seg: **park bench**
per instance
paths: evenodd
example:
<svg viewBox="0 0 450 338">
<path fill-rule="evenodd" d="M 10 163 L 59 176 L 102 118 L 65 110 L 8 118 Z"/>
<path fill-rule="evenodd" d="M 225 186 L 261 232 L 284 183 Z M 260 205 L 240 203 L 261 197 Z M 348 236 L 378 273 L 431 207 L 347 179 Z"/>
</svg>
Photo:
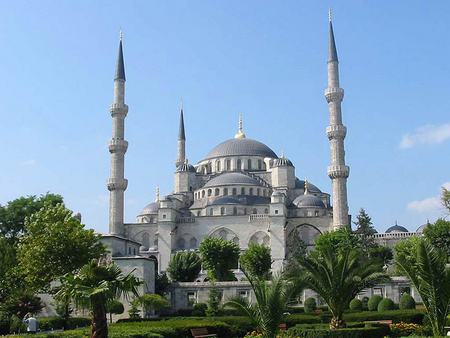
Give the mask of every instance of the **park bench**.
<svg viewBox="0 0 450 338">
<path fill-rule="evenodd" d="M 210 334 L 208 333 L 208 329 L 203 327 L 204 328 L 194 328 L 190 329 L 193 338 L 202 338 L 213 337 L 217 337 L 217 334 Z"/>
</svg>

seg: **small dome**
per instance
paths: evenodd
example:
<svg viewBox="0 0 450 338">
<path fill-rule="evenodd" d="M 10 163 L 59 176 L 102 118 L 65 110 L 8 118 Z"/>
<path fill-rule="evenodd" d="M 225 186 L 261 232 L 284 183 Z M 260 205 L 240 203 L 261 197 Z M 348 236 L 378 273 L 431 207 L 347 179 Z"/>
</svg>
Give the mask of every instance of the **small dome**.
<svg viewBox="0 0 450 338">
<path fill-rule="evenodd" d="M 144 252 L 148 250 L 148 248 L 144 246 L 140 246 L 139 251 Z"/>
<path fill-rule="evenodd" d="M 158 204 L 157 202 L 153 202 L 144 207 L 144 208 L 141 213 L 141 215 L 145 215 L 158 214 Z"/>
<path fill-rule="evenodd" d="M 177 167 L 176 172 L 196 172 L 195 167 L 193 165 L 186 163 L 184 163 Z"/>
<path fill-rule="evenodd" d="M 397 225 L 392 226 L 387 229 L 385 233 L 390 233 L 409 232 L 408 229 L 405 228 L 405 227 L 395 224 Z"/>
<path fill-rule="evenodd" d="M 283 156 L 282 157 L 275 160 L 273 164 L 274 167 L 293 166 L 292 162 L 288 159 Z"/>
<path fill-rule="evenodd" d="M 310 207 L 317 208 L 325 208 L 325 206 L 322 200 L 318 197 L 310 194 L 305 194 L 307 195 L 301 195 L 296 198 L 293 202 L 293 204 L 297 206 L 299 208 L 306 208 Z"/>
<path fill-rule="evenodd" d="M 228 185 L 244 185 L 263 186 L 260 182 L 254 178 L 242 173 L 238 172 L 227 172 L 229 173 L 224 173 L 217 176 L 213 178 L 204 185 L 204 187 L 210 187 Z"/>
<path fill-rule="evenodd" d="M 233 156 L 256 156 L 273 158 L 277 158 L 277 156 L 269 147 L 262 143 L 258 141 L 247 138 L 233 138 L 221 143 L 212 149 L 207 155 L 205 159 L 209 159 L 213 158 Z"/>
<path fill-rule="evenodd" d="M 316 186 L 312 184 L 308 181 L 308 191 L 312 193 L 321 193 L 321 190 Z M 304 189 L 305 185 L 305 181 L 300 179 L 296 178 L 295 183 L 295 188 L 298 189 Z"/>
<path fill-rule="evenodd" d="M 422 225 L 417 228 L 416 233 L 418 233 L 422 234 L 425 229 L 430 223 L 428 222 Z"/>
</svg>

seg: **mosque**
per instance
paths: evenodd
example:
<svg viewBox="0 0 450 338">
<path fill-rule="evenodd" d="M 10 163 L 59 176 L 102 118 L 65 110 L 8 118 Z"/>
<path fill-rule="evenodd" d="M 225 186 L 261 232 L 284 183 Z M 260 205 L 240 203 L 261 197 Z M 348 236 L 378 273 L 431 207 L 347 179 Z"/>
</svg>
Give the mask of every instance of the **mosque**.
<svg viewBox="0 0 450 338">
<path fill-rule="evenodd" d="M 313 247 L 315 238 L 322 233 L 351 225 L 347 197 L 347 180 L 350 170 L 345 161 L 344 141 L 347 131 L 343 123 L 341 105 L 345 93 L 339 83 L 339 64 L 332 23 L 330 16 L 329 25 L 327 73 L 328 83 L 324 93 L 329 113 L 329 125 L 324 132 L 330 143 L 330 164 L 326 171 L 332 183 L 331 194 L 323 191 L 312 183 L 297 177 L 294 162 L 282 155 L 278 155 L 267 145 L 246 135 L 240 118 L 236 135 L 213 147 L 203 158 L 192 164 L 187 159 L 185 146 L 188 133 L 185 128 L 183 107 L 180 114 L 173 192 L 166 196 L 157 196 L 156 200 L 144 207 L 133 223 L 124 223 L 124 193 L 128 183 L 124 175 L 125 159 L 128 143 L 124 138 L 125 124 L 128 108 L 125 102 L 125 73 L 122 38 L 120 39 L 114 86 L 114 99 L 110 108 L 113 134 L 109 146 L 111 157 L 111 174 L 106 186 L 110 192 L 109 231 L 102 240 L 109 249 L 113 260 L 125 271 L 133 271 L 146 282 L 146 292 L 153 292 L 155 274 L 166 271 L 172 254 L 181 250 L 196 250 L 204 238 L 214 236 L 236 242 L 243 251 L 253 242 L 266 245 L 271 248 L 273 272 L 281 270 L 293 249 L 302 241 L 309 247 Z M 186 299 L 191 299 L 195 293 L 195 302 L 202 298 L 200 290 L 206 276 L 202 271 L 195 285 L 179 285 L 173 306 L 178 309 L 187 306 Z M 416 235 L 397 225 L 382 234 L 376 234 L 374 239 L 381 244 L 392 246 L 397 240 Z M 398 298 L 401 288 L 408 287 L 409 283 L 402 279 L 391 285 L 380 286 L 380 291 L 368 290 L 369 293 L 393 294 L 392 299 Z M 234 295 L 237 285 L 222 286 Z M 237 266 L 234 272 L 238 282 L 243 274 Z M 204 283 L 203 288 L 210 287 Z"/>
</svg>

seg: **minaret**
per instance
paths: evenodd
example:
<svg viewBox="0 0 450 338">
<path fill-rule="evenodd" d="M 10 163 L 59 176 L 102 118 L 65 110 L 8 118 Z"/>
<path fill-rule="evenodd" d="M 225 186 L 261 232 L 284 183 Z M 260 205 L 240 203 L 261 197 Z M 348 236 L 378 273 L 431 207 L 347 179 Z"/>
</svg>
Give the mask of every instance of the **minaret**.
<svg viewBox="0 0 450 338">
<path fill-rule="evenodd" d="M 347 179 L 349 175 L 349 168 L 345 163 L 345 158 L 344 141 L 346 134 L 346 128 L 342 122 L 341 103 L 344 95 L 344 91 L 339 85 L 339 78 L 338 59 L 335 42 L 331 17 L 331 9 L 329 15 L 329 42 L 328 65 L 328 86 L 325 91 L 325 96 L 329 107 L 330 125 L 325 130 L 330 142 L 331 158 L 331 163 L 328 169 L 328 175 L 332 181 L 333 215 L 333 228 L 337 229 L 345 226 L 349 226 L 347 194 Z"/>
<path fill-rule="evenodd" d="M 120 38 L 115 78 L 114 79 L 114 95 L 113 102 L 110 108 L 112 119 L 112 138 L 109 145 L 109 151 L 111 154 L 111 171 L 107 186 L 110 193 L 109 228 L 109 233 L 120 236 L 125 236 L 124 225 L 124 191 L 126 190 L 128 182 L 124 177 L 124 156 L 128 146 L 128 142 L 124 140 L 124 121 L 128 111 L 128 107 L 125 103 L 125 74 L 122 44 L 122 33 L 120 33 Z"/>
<path fill-rule="evenodd" d="M 181 104 L 180 116 L 179 125 L 179 130 L 177 144 L 177 153 L 176 168 L 185 163 L 186 158 L 185 153 L 185 143 L 186 141 L 184 123 L 183 108 L 183 104 Z"/>
</svg>

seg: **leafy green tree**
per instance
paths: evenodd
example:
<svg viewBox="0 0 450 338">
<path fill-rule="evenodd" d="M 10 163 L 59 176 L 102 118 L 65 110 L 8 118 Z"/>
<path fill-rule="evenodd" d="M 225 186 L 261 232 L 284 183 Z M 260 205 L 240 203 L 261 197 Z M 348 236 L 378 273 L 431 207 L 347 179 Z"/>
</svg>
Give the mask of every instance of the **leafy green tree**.
<svg viewBox="0 0 450 338">
<path fill-rule="evenodd" d="M 8 313 L 12 314 L 18 317 L 19 319 L 23 319 L 27 313 L 38 314 L 42 309 L 45 305 L 41 302 L 41 298 L 34 295 L 33 293 L 25 292 L 13 298 L 8 299 L 8 300 L 4 306 Z"/>
<path fill-rule="evenodd" d="M 43 208 L 32 215 L 26 222 L 26 234 L 20 238 L 18 249 L 18 259 L 20 271 L 28 285 L 35 290 L 41 290 L 47 288 L 50 282 L 67 273 L 79 268 L 94 258 L 98 258 L 105 250 L 98 237 L 93 230 L 86 230 L 77 218 L 73 217 L 72 212 L 60 204 Z"/>
<path fill-rule="evenodd" d="M 261 332 L 264 338 L 275 338 L 279 330 L 279 324 L 285 320 L 287 305 L 291 297 L 294 293 L 293 285 L 281 275 L 273 276 L 270 282 L 263 279 L 253 277 L 248 274 L 246 276 L 250 283 L 255 296 L 256 303 L 251 303 L 246 299 L 239 297 L 233 298 L 225 304 L 241 312 L 251 320 L 253 325 Z"/>
<path fill-rule="evenodd" d="M 423 232 L 425 237 L 436 247 L 440 248 L 446 251 L 447 255 L 450 256 L 450 222 L 443 219 L 439 219 L 433 224 L 428 224 L 425 228 Z"/>
<path fill-rule="evenodd" d="M 340 229 L 323 234 L 317 237 L 315 243 L 315 250 L 319 252 L 325 252 L 329 250 L 327 249 L 333 250 L 337 254 L 341 254 L 353 249 L 357 249 L 361 251 L 362 247 L 360 237 L 354 234 L 350 229 L 346 228 L 340 228 Z"/>
<path fill-rule="evenodd" d="M 257 278 L 268 279 L 270 271 L 272 262 L 270 248 L 264 245 L 257 244 L 255 243 L 251 243 L 248 248 L 240 257 L 240 265 L 247 273 L 253 277 L 259 277 Z"/>
<path fill-rule="evenodd" d="M 304 241 L 300 237 L 300 236 L 298 231 L 296 227 L 288 236 L 286 241 L 287 251 L 288 249 L 287 256 L 287 260 L 286 264 L 284 268 L 285 274 L 287 276 L 294 276 L 300 273 L 300 267 L 298 263 L 301 259 L 305 257 L 307 253 L 307 247 Z"/>
<path fill-rule="evenodd" d="M 168 279 L 167 275 L 164 271 L 163 273 L 157 274 L 155 278 L 155 293 L 161 295 L 161 296 L 165 296 L 167 294 L 169 287 L 170 283 Z"/>
<path fill-rule="evenodd" d="M 206 316 L 211 317 L 213 317 L 218 316 L 219 312 L 219 306 L 221 301 L 220 298 L 220 293 L 218 289 L 215 285 L 214 280 L 212 283 L 212 287 L 209 292 L 207 304 L 207 308 L 205 312 Z"/>
<path fill-rule="evenodd" d="M 414 236 L 406 240 L 404 240 L 397 242 L 394 248 L 394 256 L 395 260 L 394 260 L 396 268 L 396 273 L 400 275 L 404 273 L 404 269 L 399 266 L 398 262 L 399 260 L 403 262 L 412 266 L 416 265 L 416 248 L 420 241 L 420 237 Z"/>
<path fill-rule="evenodd" d="M 63 203 L 63 198 L 59 195 L 48 193 L 39 197 L 33 196 L 21 197 L 9 202 L 5 205 L 0 207 L 0 234 L 12 242 L 17 241 L 20 236 L 26 231 L 25 226 L 25 219 L 41 209 L 45 206 L 55 206 Z"/>
<path fill-rule="evenodd" d="M 377 232 L 372 225 L 371 217 L 366 213 L 365 209 L 361 208 L 358 215 L 356 217 L 356 222 L 353 222 L 357 229 L 353 232 L 361 237 L 361 244 L 364 250 L 367 251 L 375 244 L 372 236 Z"/>
<path fill-rule="evenodd" d="M 157 313 L 162 309 L 170 307 L 170 305 L 168 301 L 163 297 L 157 294 L 144 294 L 137 298 L 136 297 L 136 301 L 143 307 L 144 311 L 145 317 L 149 317 L 150 316 L 152 311 L 155 311 Z"/>
<path fill-rule="evenodd" d="M 391 262 L 393 258 L 393 253 L 392 249 L 386 246 L 385 246 L 374 244 L 373 246 L 369 248 L 368 254 L 371 259 L 377 260 L 384 266 L 389 265 Z"/>
<path fill-rule="evenodd" d="M 441 198 L 443 206 L 450 212 L 450 190 L 444 187 L 443 186 L 442 191 Z"/>
<path fill-rule="evenodd" d="M 92 326 L 91 327 L 91 337 L 96 338 L 108 338 L 107 315 L 107 303 L 113 299 L 117 299 L 122 298 L 127 299 L 130 293 L 138 297 L 138 288 L 142 283 L 131 272 L 125 275 L 121 271 L 119 267 L 113 263 L 108 263 L 94 259 L 85 265 L 75 274 L 69 273 L 61 278 L 61 285 L 59 290 L 55 296 L 56 300 L 62 300 L 69 299 L 74 302 L 77 307 L 86 308 L 91 311 Z"/>
<path fill-rule="evenodd" d="M 124 305 L 120 301 L 116 299 L 111 299 L 113 300 L 109 300 L 106 305 L 106 312 L 109 313 L 110 319 L 110 323 L 112 323 L 112 315 L 115 314 L 122 314 L 124 311 Z"/>
<path fill-rule="evenodd" d="M 193 282 L 197 277 L 201 269 L 201 260 L 199 256 L 196 252 L 188 251 L 179 251 L 173 255 L 170 261 L 168 266 L 167 271 L 172 281 L 185 282 Z"/>
<path fill-rule="evenodd" d="M 419 238 L 411 243 L 412 251 L 410 255 L 407 255 L 403 252 L 396 252 L 395 257 L 398 268 L 408 277 L 420 295 L 427 312 L 427 316 L 431 325 L 434 336 L 440 336 L 444 335 L 444 328 L 450 307 L 450 269 L 447 265 L 448 256 L 444 250 L 431 244 L 429 240 L 423 238 Z"/>
<path fill-rule="evenodd" d="M 210 237 L 203 240 L 199 247 L 199 249 L 203 265 L 207 271 L 209 279 L 213 281 L 230 281 L 235 279 L 233 272 L 230 270 L 237 266 L 240 251 L 239 247 L 236 243 L 219 238 Z"/>
<path fill-rule="evenodd" d="M 8 282 L 11 276 L 11 270 L 17 265 L 16 258 L 16 249 L 14 245 L 4 237 L 0 235 L 0 303 L 4 302 L 11 291 L 9 287 L 11 286 Z"/>
<path fill-rule="evenodd" d="M 362 250 L 356 246 L 352 247 L 347 246 L 351 241 L 352 237 L 339 230 L 319 236 L 318 240 L 322 245 L 318 246 L 305 258 L 300 263 L 304 270 L 304 274 L 298 278 L 299 280 L 322 297 L 327 304 L 332 314 L 332 319 L 330 325 L 331 330 L 347 326 L 343 319 L 343 313 L 349 306 L 350 301 L 359 293 L 363 290 L 390 279 L 382 271 L 382 266 L 379 261 L 367 257 Z M 343 243 L 339 244 L 336 240 L 336 238 L 342 239 Z M 330 243 L 326 246 L 324 243 Z"/>
</svg>

